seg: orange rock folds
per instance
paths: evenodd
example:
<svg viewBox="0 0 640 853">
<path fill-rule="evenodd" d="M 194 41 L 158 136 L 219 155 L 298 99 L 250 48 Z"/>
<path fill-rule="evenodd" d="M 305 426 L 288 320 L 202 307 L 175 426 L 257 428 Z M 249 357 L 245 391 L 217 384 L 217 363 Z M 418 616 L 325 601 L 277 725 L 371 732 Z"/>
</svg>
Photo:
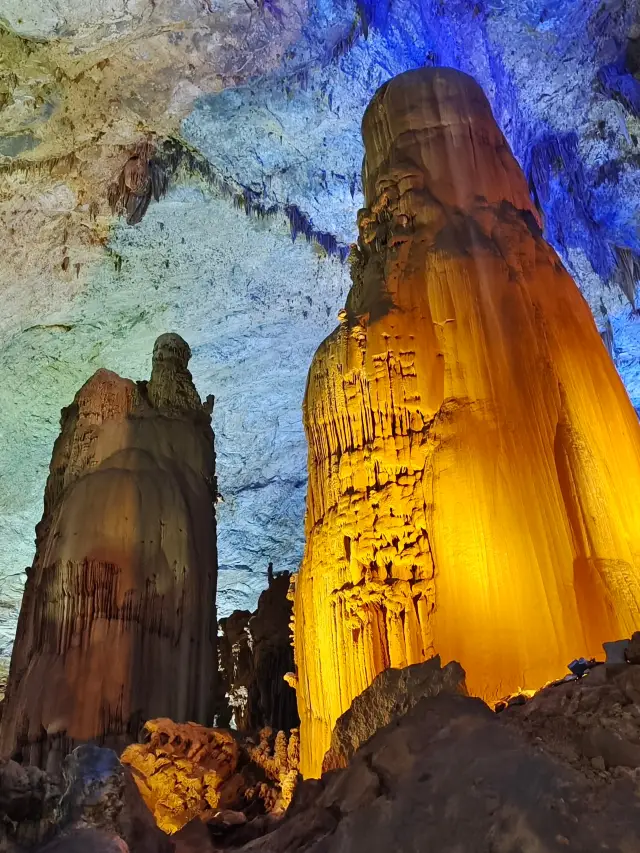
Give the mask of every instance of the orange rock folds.
<svg viewBox="0 0 640 853">
<path fill-rule="evenodd" d="M 128 746 L 122 755 L 122 762 L 131 767 L 134 779 L 147 806 L 153 814 L 158 826 L 168 834 L 173 834 L 192 819 L 207 810 L 217 809 L 221 803 L 223 789 L 233 777 L 238 763 L 239 751 L 238 744 L 231 733 L 223 729 L 209 729 L 192 723 L 176 724 L 167 718 L 147 722 L 145 728 L 149 738 L 146 744 L 135 744 Z M 239 787 L 235 783 L 234 791 Z"/>
<path fill-rule="evenodd" d="M 188 371 L 189 347 L 178 335 L 167 334 L 155 343 L 151 381 L 138 384 L 101 369 L 79 391 L 72 405 L 63 411 L 61 433 L 55 444 L 45 495 L 44 516 L 37 529 L 36 557 L 28 576 L 15 643 L 0 736 L 1 754 L 20 752 L 24 761 L 50 767 L 77 742 L 93 739 L 113 745 L 135 738 L 143 721 L 164 714 L 178 720 L 211 721 L 216 661 L 215 601 L 217 566 L 214 502 L 216 493 L 215 458 L 209 412 L 203 407 Z"/>
<path fill-rule="evenodd" d="M 339 328 L 320 345 L 309 374 L 303 414 L 309 444 L 306 549 L 295 591 L 294 621 L 303 775 L 318 775 L 335 720 L 384 667 L 402 667 L 435 655 L 463 663 L 470 692 L 490 701 L 519 689 L 535 688 L 561 673 L 576 654 L 599 655 L 603 640 L 627 636 L 640 625 L 640 426 L 599 336 L 586 302 L 541 234 L 523 175 L 497 127 L 483 93 L 471 78 L 444 68 L 403 74 L 380 89 L 363 117 L 365 209 L 359 215 L 359 244 L 352 258 L 352 286 Z"/>
<path fill-rule="evenodd" d="M 297 730 L 292 730 L 288 738 L 282 730 L 276 734 L 269 728 L 262 729 L 257 746 L 248 738 L 242 739 L 225 729 L 203 727 L 193 723 L 177 724 L 167 719 L 158 719 L 146 723 L 147 743 L 127 746 L 120 760 L 131 767 L 134 779 L 145 802 L 160 828 L 169 835 L 177 832 L 194 818 L 226 824 L 246 821 L 243 811 L 281 816 L 290 803 L 298 781 L 299 743 Z"/>
</svg>

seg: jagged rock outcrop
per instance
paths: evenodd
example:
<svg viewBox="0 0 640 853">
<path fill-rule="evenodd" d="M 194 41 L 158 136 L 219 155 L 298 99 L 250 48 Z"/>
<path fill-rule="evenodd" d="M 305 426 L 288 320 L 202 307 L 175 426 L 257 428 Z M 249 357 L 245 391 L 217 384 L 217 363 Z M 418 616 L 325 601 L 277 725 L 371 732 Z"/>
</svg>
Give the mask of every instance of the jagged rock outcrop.
<svg viewBox="0 0 640 853">
<path fill-rule="evenodd" d="M 500 715 L 500 721 L 523 732 L 532 743 L 544 745 L 545 749 L 585 772 L 606 779 L 612 775 L 623 775 L 631 769 L 640 767 L 640 666 L 623 663 L 597 665 L 579 679 L 545 687 L 530 698 L 523 697 L 516 703 L 508 705 Z"/>
<path fill-rule="evenodd" d="M 537 688 L 561 672 L 577 648 L 596 656 L 606 638 L 630 635 L 640 624 L 640 425 L 581 294 L 542 235 L 524 177 L 494 121 L 487 99 L 472 79 L 449 69 L 420 69 L 395 78 L 380 89 L 363 117 L 366 156 L 362 177 L 367 207 L 359 214 L 359 244 L 351 259 L 353 284 L 338 329 L 319 347 L 309 374 L 303 414 L 309 447 L 305 554 L 296 585 L 294 613 L 303 775 L 318 775 L 335 721 L 381 670 L 423 661 L 435 654 L 462 662 L 470 692 L 491 700 L 522 688 Z"/>
<path fill-rule="evenodd" d="M 286 572 L 274 574 L 270 564 L 268 576 L 268 587 L 260 596 L 255 614 L 245 611 L 234 611 L 229 617 L 220 620 L 221 635 L 219 641 L 222 680 L 233 716 L 234 727 L 241 732 L 257 732 L 266 727 L 279 731 L 289 731 L 299 725 L 295 692 L 284 677 L 294 669 L 293 651 L 290 633 L 292 604 L 288 597 L 290 574 Z"/>
<path fill-rule="evenodd" d="M 640 846 L 640 815 L 632 785 L 622 780 L 605 786 L 528 743 L 520 733 L 509 728 L 478 698 L 441 694 L 421 701 L 404 716 L 381 730 L 355 755 L 347 768 L 301 783 L 288 812 L 276 830 L 243 849 L 256 853 L 320 853 L 326 851 L 385 853 L 389 850 L 464 851 L 468 853 L 515 850 L 557 853 L 565 849 L 582 853 L 605 849 L 622 853 Z"/>
<path fill-rule="evenodd" d="M 124 767 L 113 750 L 99 747 L 94 744 L 82 744 L 65 758 L 60 775 L 52 777 L 35 767 L 22 767 L 14 762 L 7 762 L 0 770 L 0 850 L 4 853 L 18 853 L 25 850 L 68 851 L 100 851 L 115 850 L 124 853 L 171 853 L 173 847 L 167 836 L 156 826 L 152 815 L 144 804 L 128 768 Z"/>
<path fill-rule="evenodd" d="M 162 830 L 169 834 L 178 832 L 195 818 L 214 824 L 223 829 L 246 823 L 247 818 L 263 814 L 281 815 L 290 802 L 298 780 L 299 742 L 297 729 L 288 736 L 283 731 L 275 735 L 271 729 L 262 729 L 258 744 L 222 728 L 208 728 L 191 723 L 177 724 L 167 719 L 148 721 L 145 727 L 146 743 L 129 745 L 122 755 L 122 761 L 130 767 L 141 795 Z"/>
<path fill-rule="evenodd" d="M 219 702 L 220 710 L 217 717 L 217 724 L 225 727 L 231 725 L 239 731 L 249 731 L 249 708 L 248 703 L 249 687 L 252 682 L 254 673 L 253 644 L 249 629 L 249 621 L 252 615 L 249 610 L 235 610 L 227 617 L 220 619 L 218 640 L 219 656 L 220 698 Z"/>
<path fill-rule="evenodd" d="M 202 405 L 187 368 L 191 353 L 185 341 L 176 334 L 164 334 L 155 342 L 151 380 L 138 384 L 101 369 L 79 391 L 72 405 L 62 412 L 61 433 L 55 445 L 45 495 L 43 518 L 37 528 L 36 556 L 25 589 L 0 729 L 0 752 L 55 771 L 62 757 L 77 743 L 92 740 L 120 747 L 135 738 L 144 720 L 162 714 L 181 720 L 212 721 L 216 668 L 215 598 L 217 567 L 214 502 L 216 497 L 215 458 L 209 408 Z"/>
<path fill-rule="evenodd" d="M 465 673 L 457 662 L 450 662 L 443 669 L 437 656 L 428 661 L 399 669 L 387 669 L 378 674 L 371 684 L 359 696 L 355 697 L 350 707 L 337 721 L 331 736 L 331 745 L 323 760 L 322 772 L 345 767 L 360 747 L 379 730 L 403 715 L 425 697 L 448 693 L 466 695 Z"/>
</svg>

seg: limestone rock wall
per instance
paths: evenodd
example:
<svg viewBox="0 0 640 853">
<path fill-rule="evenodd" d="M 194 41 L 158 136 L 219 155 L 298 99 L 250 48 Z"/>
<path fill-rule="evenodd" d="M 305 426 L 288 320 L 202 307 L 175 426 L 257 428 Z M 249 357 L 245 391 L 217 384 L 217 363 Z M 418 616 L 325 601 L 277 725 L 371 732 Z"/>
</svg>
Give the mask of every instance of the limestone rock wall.
<svg viewBox="0 0 640 853">
<path fill-rule="evenodd" d="M 167 333 L 156 341 L 150 382 L 136 383 L 101 369 L 80 389 L 72 405 L 63 411 L 61 433 L 55 444 L 45 495 L 43 520 L 38 524 L 36 557 L 28 576 L 14 648 L 0 733 L 0 752 L 55 770 L 60 758 L 78 742 L 94 740 L 118 746 L 135 736 L 144 720 L 163 714 L 178 720 L 212 721 L 216 668 L 216 632 L 215 601 L 217 566 L 214 500 L 217 492 L 210 406 L 203 407 L 187 370 L 190 348 L 180 336 Z"/>
<path fill-rule="evenodd" d="M 266 727 L 287 732 L 299 725 L 295 692 L 285 678 L 295 667 L 290 632 L 292 605 L 288 597 L 290 574 L 285 571 L 274 575 L 271 563 L 268 575 L 268 587 L 260 596 L 256 612 L 236 611 L 220 622 L 221 631 L 219 640 L 222 681 L 233 717 L 233 725 L 240 732 L 257 732 Z"/>
<path fill-rule="evenodd" d="M 383 668 L 405 666 L 435 655 L 462 662 L 470 692 L 491 700 L 520 688 L 536 688 L 560 673 L 576 653 L 599 654 L 603 640 L 628 635 L 640 622 L 640 426 L 581 294 L 541 234 L 525 179 L 495 123 L 487 100 L 473 79 L 448 69 L 424 69 L 399 76 L 380 89 L 365 114 L 363 183 L 367 207 L 359 213 L 359 245 L 352 258 L 352 285 L 340 327 L 319 347 L 309 374 L 303 414 L 309 444 L 306 549 L 295 593 L 295 635 L 303 774 L 317 775 L 335 721 Z"/>
</svg>

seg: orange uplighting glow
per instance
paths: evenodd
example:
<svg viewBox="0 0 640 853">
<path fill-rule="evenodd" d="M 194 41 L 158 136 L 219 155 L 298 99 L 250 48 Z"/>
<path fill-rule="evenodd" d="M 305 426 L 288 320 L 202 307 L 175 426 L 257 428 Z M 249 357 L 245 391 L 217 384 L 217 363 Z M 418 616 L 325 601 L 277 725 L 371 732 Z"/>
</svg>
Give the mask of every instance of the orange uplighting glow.
<svg viewBox="0 0 640 853">
<path fill-rule="evenodd" d="M 377 93 L 364 118 L 366 209 L 359 214 L 360 244 L 352 260 L 353 283 L 339 328 L 319 347 L 310 371 L 303 411 L 310 452 L 305 554 L 295 589 L 294 626 L 303 775 L 318 775 L 335 720 L 384 667 L 401 667 L 440 654 L 444 663 L 455 658 L 466 668 L 469 691 L 492 702 L 517 690 L 532 690 L 559 676 L 574 657 L 601 655 L 601 642 L 627 636 L 640 627 L 640 425 L 599 336 L 587 304 L 552 249 L 543 241 L 524 177 L 497 126 L 483 93 L 471 79 L 454 71 L 421 69 L 398 77 Z"/>
</svg>

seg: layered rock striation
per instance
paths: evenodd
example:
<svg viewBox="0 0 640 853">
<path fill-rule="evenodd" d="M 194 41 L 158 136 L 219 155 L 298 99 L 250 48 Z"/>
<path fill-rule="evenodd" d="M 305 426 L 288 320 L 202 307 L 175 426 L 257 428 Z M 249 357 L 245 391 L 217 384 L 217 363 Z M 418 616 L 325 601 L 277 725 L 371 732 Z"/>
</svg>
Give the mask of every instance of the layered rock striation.
<svg viewBox="0 0 640 853">
<path fill-rule="evenodd" d="M 396 77 L 378 91 L 363 119 L 365 158 L 363 176 L 366 206 L 359 214 L 359 241 L 352 257 L 352 286 L 339 328 L 322 343 L 310 368 L 303 413 L 309 448 L 305 554 L 295 590 L 295 638 L 303 774 L 318 774 L 334 722 L 382 669 L 415 663 L 439 653 L 444 661 L 459 660 L 466 671 L 469 691 L 490 701 L 519 689 L 536 688 L 557 675 L 578 652 L 597 656 L 605 639 L 630 635 L 640 624 L 640 426 L 583 298 L 542 234 L 524 177 L 495 122 L 484 94 L 471 78 L 448 69 L 422 69 Z"/>
<path fill-rule="evenodd" d="M 60 435 L 55 444 L 45 495 L 43 518 L 36 530 L 36 557 L 28 575 L 13 654 L 0 733 L 0 752 L 55 771 L 61 757 L 77 743 L 92 740 L 119 746 L 135 737 L 144 720 L 165 714 L 179 720 L 212 721 L 216 668 L 216 632 L 215 601 L 217 571 L 215 501 L 217 492 L 210 404 L 202 405 L 187 368 L 191 353 L 185 341 L 176 334 L 164 334 L 155 342 L 151 381 L 136 383 L 101 369 L 80 389 L 72 405 L 62 412 Z"/>
</svg>

